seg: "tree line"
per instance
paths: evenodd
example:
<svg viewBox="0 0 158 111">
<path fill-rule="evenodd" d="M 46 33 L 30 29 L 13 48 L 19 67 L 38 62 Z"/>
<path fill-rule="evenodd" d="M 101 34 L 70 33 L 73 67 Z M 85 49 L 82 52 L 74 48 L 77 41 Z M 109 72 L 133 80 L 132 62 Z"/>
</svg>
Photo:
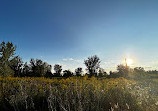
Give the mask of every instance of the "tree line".
<svg viewBox="0 0 158 111">
<path fill-rule="evenodd" d="M 134 74 L 137 75 L 142 73 L 143 74 L 147 73 L 142 67 L 137 67 L 133 69 L 132 69 L 129 67 L 125 67 L 125 66 L 121 64 L 117 66 L 117 71 L 115 72 L 110 71 L 110 73 L 109 75 L 105 72 L 103 68 L 100 67 L 100 58 L 96 55 L 86 58 L 88 59 L 83 61 L 86 67 L 87 73 L 85 74 L 83 74 L 83 69 L 80 67 L 79 66 L 76 70 L 75 68 L 75 72 L 71 72 L 70 70 L 66 70 L 62 71 L 62 65 L 56 64 L 52 67 L 51 65 L 46 62 L 45 62 L 40 59 L 33 59 L 33 58 L 28 62 L 30 63 L 25 62 L 25 64 L 19 56 L 15 56 L 16 47 L 12 42 L 8 42 L 6 43 L 3 41 L 0 45 L 0 76 L 3 77 L 50 77 L 48 78 L 57 77 L 63 77 L 80 76 L 87 75 L 90 77 L 94 76 L 97 77 L 127 77 L 134 76 Z M 153 73 L 158 73 L 158 71 L 154 70 L 155 71 L 148 71 L 148 73 L 150 73 L 155 72 Z M 52 73 L 51 71 L 53 67 L 55 72 L 56 73 Z M 132 75 L 129 74 L 132 72 Z"/>
</svg>

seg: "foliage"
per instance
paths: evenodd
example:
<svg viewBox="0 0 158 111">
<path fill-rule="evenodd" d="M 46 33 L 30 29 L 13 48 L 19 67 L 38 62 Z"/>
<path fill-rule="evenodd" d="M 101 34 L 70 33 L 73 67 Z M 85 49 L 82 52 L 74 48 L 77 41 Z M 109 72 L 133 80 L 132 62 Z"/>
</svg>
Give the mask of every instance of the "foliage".
<svg viewBox="0 0 158 111">
<path fill-rule="evenodd" d="M 41 77 L 45 76 L 47 72 L 51 72 L 51 67 L 52 69 L 51 65 L 47 64 L 48 63 L 41 61 L 43 60 L 38 59 L 34 60 L 35 59 L 31 59 L 30 62 L 31 69 L 32 73 L 31 71 L 31 76 L 36 77 Z"/>
<path fill-rule="evenodd" d="M 99 68 L 98 75 L 98 77 L 106 77 L 107 75 L 107 74 L 104 70 L 103 68 Z"/>
<path fill-rule="evenodd" d="M 27 76 L 25 77 L 29 77 L 31 72 L 31 68 L 27 63 L 26 61 L 24 65 L 23 64 L 22 75 L 20 76 L 24 77 Z"/>
<path fill-rule="evenodd" d="M 5 78 L 0 78 L 0 110 L 4 111 L 13 110 L 23 111 L 30 110 L 37 110 L 46 111 L 50 110 L 63 111 L 102 111 L 123 111 L 127 110 L 132 111 L 157 111 L 158 109 L 157 105 L 158 97 L 155 95 L 158 94 L 157 84 L 151 82 L 145 85 L 143 81 L 143 83 L 125 79 L 124 78 L 110 79 L 98 79 L 94 77 L 89 78 L 85 77 L 73 77 L 65 79 L 57 78 L 53 79 L 39 78 L 15 78 L 11 77 Z"/>
<path fill-rule="evenodd" d="M 14 72 L 14 76 L 16 77 L 20 77 L 22 74 L 23 61 L 22 60 L 19 56 L 17 56 L 13 58 L 10 62 L 11 62 L 10 66 L 11 68 Z"/>
<path fill-rule="evenodd" d="M 0 45 L 0 74 L 2 77 L 13 76 L 14 75 L 14 71 L 10 68 L 11 62 L 14 57 L 16 48 L 16 46 L 14 46 L 12 42 L 8 42 L 6 43 L 3 41 Z"/>
<path fill-rule="evenodd" d="M 61 76 L 62 66 L 58 64 L 55 64 L 54 67 L 54 72 L 55 70 L 54 76 L 56 77 L 60 77 Z"/>
<path fill-rule="evenodd" d="M 97 73 L 97 70 L 100 66 L 100 62 L 101 62 L 98 56 L 94 55 L 95 56 L 88 57 L 88 59 L 84 61 L 85 66 L 86 64 L 87 69 L 92 77 L 93 76 L 95 75 L 96 76 L 95 74 Z"/>
<path fill-rule="evenodd" d="M 152 74 L 158 74 L 158 71 L 156 70 L 150 70 L 148 71 L 147 72 L 147 73 Z"/>
<path fill-rule="evenodd" d="M 82 68 L 81 67 L 77 67 L 79 68 L 75 69 L 76 76 L 81 76 L 83 71 L 82 72 Z"/>
<path fill-rule="evenodd" d="M 130 68 L 125 66 L 121 64 L 117 66 L 118 74 L 121 74 L 118 76 L 123 77 L 127 77 L 128 75 L 128 71 L 129 73 Z"/>
<path fill-rule="evenodd" d="M 143 67 L 135 67 L 133 73 L 130 75 L 134 76 L 132 78 L 137 80 L 140 79 L 138 80 L 143 79 L 147 78 L 147 74 L 144 69 Z"/>
<path fill-rule="evenodd" d="M 61 111 L 128 111 L 158 111 L 158 80 L 157 71 L 150 71 L 146 72 L 143 67 L 137 67 L 133 69 L 129 67 L 122 65 L 118 65 L 117 72 L 110 71 L 110 75 L 107 75 L 101 67 L 100 69 L 100 59 L 96 55 L 88 58 L 84 62 L 89 72 L 86 76 L 82 77 L 82 68 L 78 68 L 75 70 L 76 76 L 72 77 L 74 73 L 69 70 L 63 71 L 63 77 L 61 77 L 62 66 L 56 64 L 54 67 L 55 72 L 54 76 L 59 76 L 54 78 L 51 72 L 52 67 L 47 63 L 39 59 L 31 59 L 28 65 L 26 61 L 24 65 L 22 59 L 18 56 L 14 56 L 16 48 L 12 43 L 8 42 L 9 43 L 2 42 L 0 45 L 0 111 L 8 111 L 12 110 L 19 111 L 23 110 L 24 111 L 35 110 L 46 111 L 50 110 Z M 34 78 L 38 76 L 40 78 Z M 47 79 L 51 77 L 53 79 Z M 109 77 L 111 79 L 105 79 Z"/>
<path fill-rule="evenodd" d="M 73 76 L 73 73 L 69 70 L 65 70 L 64 69 L 63 74 L 64 72 L 63 77 L 69 77 Z"/>
</svg>

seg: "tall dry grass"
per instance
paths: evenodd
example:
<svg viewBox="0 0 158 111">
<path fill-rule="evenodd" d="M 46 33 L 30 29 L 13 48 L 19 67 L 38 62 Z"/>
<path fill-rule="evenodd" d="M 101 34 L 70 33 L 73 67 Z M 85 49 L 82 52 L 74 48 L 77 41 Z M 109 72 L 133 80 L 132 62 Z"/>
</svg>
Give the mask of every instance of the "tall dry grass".
<svg viewBox="0 0 158 111">
<path fill-rule="evenodd" d="M 143 83 L 132 80 L 128 80 L 123 78 L 109 79 L 102 78 L 100 79 L 94 77 L 90 78 L 86 77 L 73 77 L 65 79 L 57 79 L 35 78 L 16 78 L 10 77 L 4 78 L 0 78 L 0 111 L 9 111 L 13 110 L 18 111 L 28 111 L 32 110 L 41 111 L 96 111 L 158 111 L 158 101 L 157 88 L 154 88 L 158 85 L 153 83 L 149 83 L 145 85 Z"/>
</svg>

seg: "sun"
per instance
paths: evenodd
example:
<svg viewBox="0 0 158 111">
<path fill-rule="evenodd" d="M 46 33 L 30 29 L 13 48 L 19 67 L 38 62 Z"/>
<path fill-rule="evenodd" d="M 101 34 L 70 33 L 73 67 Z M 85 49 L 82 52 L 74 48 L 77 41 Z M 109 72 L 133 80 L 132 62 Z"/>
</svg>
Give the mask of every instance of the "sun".
<svg viewBox="0 0 158 111">
<path fill-rule="evenodd" d="M 133 64 L 133 60 L 128 58 L 127 58 L 125 62 L 126 62 L 128 66 L 132 65 Z"/>
</svg>

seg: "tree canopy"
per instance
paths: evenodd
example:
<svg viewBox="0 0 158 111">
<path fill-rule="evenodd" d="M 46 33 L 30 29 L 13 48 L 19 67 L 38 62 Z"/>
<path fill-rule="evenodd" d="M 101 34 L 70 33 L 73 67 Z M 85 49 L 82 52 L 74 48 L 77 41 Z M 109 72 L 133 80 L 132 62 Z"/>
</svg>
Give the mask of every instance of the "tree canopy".
<svg viewBox="0 0 158 111">
<path fill-rule="evenodd" d="M 95 56 L 88 57 L 88 59 L 84 61 L 85 66 L 86 64 L 87 69 L 92 77 L 93 76 L 97 73 L 97 69 L 100 67 L 100 62 L 101 62 L 98 56 L 94 55 Z"/>
<path fill-rule="evenodd" d="M 0 45 L 0 74 L 2 77 L 13 76 L 14 75 L 14 71 L 11 69 L 10 64 L 11 66 L 13 59 L 14 61 L 15 50 L 16 52 L 16 46 L 14 46 L 12 42 L 8 42 L 6 43 L 3 41 Z"/>
</svg>

